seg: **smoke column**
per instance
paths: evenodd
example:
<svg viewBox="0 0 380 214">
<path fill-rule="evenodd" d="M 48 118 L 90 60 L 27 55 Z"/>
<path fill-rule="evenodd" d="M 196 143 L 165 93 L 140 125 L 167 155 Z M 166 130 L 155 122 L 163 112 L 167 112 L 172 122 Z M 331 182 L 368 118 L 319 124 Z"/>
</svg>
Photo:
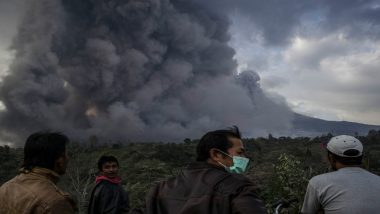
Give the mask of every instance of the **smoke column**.
<svg viewBox="0 0 380 214">
<path fill-rule="evenodd" d="M 206 131 L 237 124 L 246 136 L 260 135 L 290 128 L 290 110 L 269 100 L 259 86 L 259 78 L 255 72 L 247 71 L 238 75 L 236 71 L 235 52 L 228 44 L 230 37 L 228 33 L 229 23 L 228 17 L 196 1 L 178 0 L 33 0 L 29 6 L 12 47 L 16 52 L 16 56 L 9 70 L 9 75 L 4 78 L 0 87 L 0 99 L 6 108 L 0 114 L 0 136 L 2 140 L 21 144 L 31 132 L 46 129 L 60 130 L 73 138 L 85 139 L 92 135 L 111 140 L 124 142 L 135 141 L 180 141 L 187 137 L 198 138 Z"/>
</svg>

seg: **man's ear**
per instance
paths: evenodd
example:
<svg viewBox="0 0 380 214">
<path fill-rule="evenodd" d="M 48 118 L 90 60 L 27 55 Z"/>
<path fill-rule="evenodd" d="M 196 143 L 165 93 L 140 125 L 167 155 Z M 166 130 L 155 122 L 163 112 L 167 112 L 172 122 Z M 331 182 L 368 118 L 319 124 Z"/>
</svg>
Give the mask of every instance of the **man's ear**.
<svg viewBox="0 0 380 214">
<path fill-rule="evenodd" d="M 335 160 L 332 154 L 328 153 L 327 155 L 329 162 L 334 162 Z"/>
<path fill-rule="evenodd" d="M 335 167 L 336 161 L 333 155 L 329 153 L 328 154 L 328 159 L 330 164 L 334 167 Z"/>
<path fill-rule="evenodd" d="M 54 171 L 61 175 L 65 173 L 67 165 L 67 162 L 65 156 L 63 156 L 63 155 L 59 157 L 55 162 L 53 171 Z"/>
<path fill-rule="evenodd" d="M 214 160 L 215 161 L 220 161 L 222 158 L 222 154 L 218 151 L 215 149 L 210 149 L 209 151 L 209 155 L 210 159 Z"/>
</svg>

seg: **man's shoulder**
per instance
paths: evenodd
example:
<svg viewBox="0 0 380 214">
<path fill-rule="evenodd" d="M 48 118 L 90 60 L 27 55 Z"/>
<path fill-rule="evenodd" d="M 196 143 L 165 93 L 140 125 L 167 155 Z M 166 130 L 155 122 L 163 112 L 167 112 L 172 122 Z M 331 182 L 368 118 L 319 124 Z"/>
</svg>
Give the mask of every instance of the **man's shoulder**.
<svg viewBox="0 0 380 214">
<path fill-rule="evenodd" d="M 231 187 L 232 188 L 236 188 L 242 186 L 249 185 L 253 185 L 252 181 L 244 175 L 227 172 L 224 168 L 213 166 L 209 164 L 205 164 L 206 166 L 203 171 L 200 171 L 200 175 L 206 180 L 210 182 L 207 183 Z"/>
<path fill-rule="evenodd" d="M 111 195 L 117 192 L 126 192 L 122 186 L 122 185 L 109 182 L 109 181 L 104 180 L 95 185 L 93 191 L 96 197 L 96 195 L 111 194 Z"/>
<path fill-rule="evenodd" d="M 107 181 L 108 180 L 103 180 L 101 181 L 95 185 L 95 189 L 118 189 L 123 187 L 119 184 L 117 184 Z"/>
<path fill-rule="evenodd" d="M 4 183 L 0 186 L 0 196 L 2 196 L 7 197 L 5 196 L 9 193 L 7 192 L 13 192 L 18 185 L 19 187 L 19 185 L 17 181 L 18 176 L 15 177 L 8 181 Z"/>
<path fill-rule="evenodd" d="M 53 182 L 49 181 L 40 181 L 38 184 L 33 190 L 38 196 L 40 198 L 48 204 L 52 204 L 59 203 L 57 204 L 67 203 L 71 203 L 73 200 L 70 194 L 64 191 L 57 186 Z"/>
<path fill-rule="evenodd" d="M 350 173 L 354 172 L 355 175 L 359 175 L 356 177 L 361 177 L 372 178 L 372 180 L 378 180 L 380 183 L 380 178 L 379 176 L 359 167 L 353 167 L 347 168 L 349 167 L 345 168 L 346 169 L 326 173 L 315 176 L 310 180 L 310 183 L 319 183 L 330 182 L 335 179 L 339 179 L 338 180 L 346 178 L 351 176 L 352 174 Z"/>
<path fill-rule="evenodd" d="M 52 182 L 46 179 L 39 179 L 41 178 L 36 179 L 32 177 L 31 179 L 29 175 L 27 175 L 26 175 L 22 173 L 12 179 L 3 184 L 0 188 L 5 191 L 5 190 L 10 189 L 17 189 L 17 191 L 26 193 L 36 196 L 34 197 L 38 197 L 42 195 L 47 192 L 54 195 L 57 191 L 58 187 Z"/>
<path fill-rule="evenodd" d="M 0 184 L 0 189 L 3 188 L 9 187 L 8 186 L 13 184 L 13 183 L 17 182 L 17 179 L 18 175 L 12 178 L 12 179 L 7 181 L 1 185 Z"/>
<path fill-rule="evenodd" d="M 254 188 L 255 186 L 253 182 L 250 179 L 243 175 L 239 174 L 229 174 L 231 175 L 225 177 L 217 186 L 217 190 L 218 189 L 223 192 L 228 193 L 235 193 L 239 192 L 245 188 Z"/>
<path fill-rule="evenodd" d="M 42 209 L 48 209 L 53 208 L 57 205 L 68 206 L 70 203 L 75 210 L 75 203 L 69 194 L 65 192 L 60 189 L 52 182 L 48 180 L 36 179 L 28 179 L 24 174 L 20 174 L 14 178 L 4 184 L 0 188 L 0 195 L 8 194 L 12 194 L 12 197 L 16 197 L 21 196 L 29 202 L 33 201 L 39 206 L 44 208 Z"/>
<path fill-rule="evenodd" d="M 71 196 L 66 192 L 62 190 L 52 181 L 46 178 L 39 177 L 33 176 L 35 175 L 24 174 L 20 174 L 19 176 L 15 178 L 15 182 L 19 183 L 20 180 L 21 185 L 25 186 L 28 190 L 32 192 L 39 198 L 47 203 L 50 203 L 55 201 L 66 200 Z"/>
<path fill-rule="evenodd" d="M 53 197 L 46 201 L 46 203 L 51 209 L 60 210 L 70 210 L 74 211 L 78 209 L 75 201 L 71 196 L 71 195 L 59 189 L 58 190 L 58 194 L 55 196 L 57 197 Z"/>
<path fill-rule="evenodd" d="M 249 178 L 242 174 L 236 174 L 228 173 L 230 174 L 227 178 L 226 176 L 225 182 L 239 183 L 242 184 L 253 184 L 253 183 Z"/>
<path fill-rule="evenodd" d="M 364 169 L 362 169 L 362 174 L 366 176 L 370 177 L 374 180 L 376 180 L 380 182 L 380 176 L 369 171 Z"/>
<path fill-rule="evenodd" d="M 330 172 L 318 175 L 315 176 L 310 179 L 309 183 L 313 185 L 317 185 L 328 182 L 333 178 L 338 177 L 341 175 L 336 171 L 332 172 Z"/>
</svg>

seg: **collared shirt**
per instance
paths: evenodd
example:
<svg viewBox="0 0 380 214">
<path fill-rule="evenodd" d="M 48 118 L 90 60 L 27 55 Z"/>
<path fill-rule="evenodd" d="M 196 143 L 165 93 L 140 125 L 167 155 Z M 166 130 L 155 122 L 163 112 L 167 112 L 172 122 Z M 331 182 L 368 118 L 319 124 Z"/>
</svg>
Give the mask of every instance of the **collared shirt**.
<svg viewBox="0 0 380 214">
<path fill-rule="evenodd" d="M 324 174 L 313 177 L 309 182 L 306 193 L 301 213 L 310 214 L 315 214 L 319 210 L 323 209 L 325 214 L 371 214 L 380 213 L 380 177 L 361 168 L 357 167 L 346 167 L 340 169 L 337 171 Z"/>
<path fill-rule="evenodd" d="M 56 185 L 56 183 L 59 179 L 59 175 L 53 171 L 45 168 L 40 168 L 36 167 L 29 171 L 22 169 L 20 174 L 0 187 L 0 214 L 7 214 L 39 213 L 54 214 L 68 214 L 75 213 L 76 209 L 76 205 L 72 198 L 66 193 L 59 189 Z"/>
</svg>

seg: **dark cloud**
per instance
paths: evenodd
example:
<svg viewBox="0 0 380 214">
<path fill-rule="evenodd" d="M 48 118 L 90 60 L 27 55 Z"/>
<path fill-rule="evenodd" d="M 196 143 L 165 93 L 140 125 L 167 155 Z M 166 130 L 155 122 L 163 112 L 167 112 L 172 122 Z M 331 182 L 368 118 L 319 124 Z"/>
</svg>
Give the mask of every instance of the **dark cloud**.
<svg viewBox="0 0 380 214">
<path fill-rule="evenodd" d="M 315 1 L 281 0 L 283 1 L 271 0 L 264 1 L 240 0 L 231 1 L 229 0 L 210 0 L 206 1 L 200 0 L 195 0 L 211 10 L 232 14 L 236 13 L 242 16 L 249 18 L 252 23 L 264 40 L 263 41 L 266 45 L 275 46 L 287 45 L 296 34 L 306 34 L 311 37 L 317 35 L 316 31 L 308 32 L 305 28 L 312 24 L 323 30 L 318 34 L 322 34 L 333 31 L 343 31 L 347 33 L 351 36 L 360 38 L 365 37 L 369 37 L 375 39 L 379 39 L 380 31 L 380 8 L 377 0 L 364 0 L 360 1 L 352 0 L 347 0 L 329 1 L 331 0 Z M 243 29 L 248 26 L 242 26 Z"/>
<path fill-rule="evenodd" d="M 350 36 L 361 38 L 363 37 L 368 37 L 374 39 L 380 39 L 380 10 L 379 1 L 375 0 L 353 1 L 355 0 L 346 1 L 342 0 L 334 1 L 329 1 L 325 0 L 324 5 L 325 15 L 326 17 L 322 23 L 328 31 L 332 31 L 342 29 L 346 31 Z"/>
<path fill-rule="evenodd" d="M 97 0 L 64 0 L 60 1 L 42 0 L 30 1 L 27 13 L 13 44 L 16 56 L 10 68 L 10 74 L 3 80 L 0 90 L 0 98 L 7 109 L 0 114 L 2 140 L 21 142 L 27 134 L 40 129 L 57 129 L 63 131 L 76 138 L 85 138 L 91 135 L 95 135 L 111 140 L 181 140 L 186 137 L 199 137 L 204 131 L 236 124 L 243 128 L 243 132 L 249 135 L 268 133 L 289 128 L 291 113 L 285 105 L 276 105 L 266 97 L 258 84 L 258 76 L 253 72 L 245 72 L 236 77 L 236 63 L 233 57 L 235 52 L 228 44 L 230 37 L 228 30 L 230 22 L 224 14 L 199 5 L 196 1 L 174 0 L 115 0 L 111 1 Z"/>
<path fill-rule="evenodd" d="M 284 0 L 280 2 L 276 0 L 261 1 L 243 0 L 229 1 L 231 0 L 211 0 L 207 1 L 197 0 L 208 8 L 218 11 L 223 11 L 227 13 L 237 13 L 248 17 L 255 25 L 255 26 L 261 33 L 265 43 L 269 45 L 280 45 L 287 44 L 290 40 L 297 27 L 302 21 L 301 17 L 304 14 L 315 9 L 317 5 L 311 1 Z"/>
</svg>

